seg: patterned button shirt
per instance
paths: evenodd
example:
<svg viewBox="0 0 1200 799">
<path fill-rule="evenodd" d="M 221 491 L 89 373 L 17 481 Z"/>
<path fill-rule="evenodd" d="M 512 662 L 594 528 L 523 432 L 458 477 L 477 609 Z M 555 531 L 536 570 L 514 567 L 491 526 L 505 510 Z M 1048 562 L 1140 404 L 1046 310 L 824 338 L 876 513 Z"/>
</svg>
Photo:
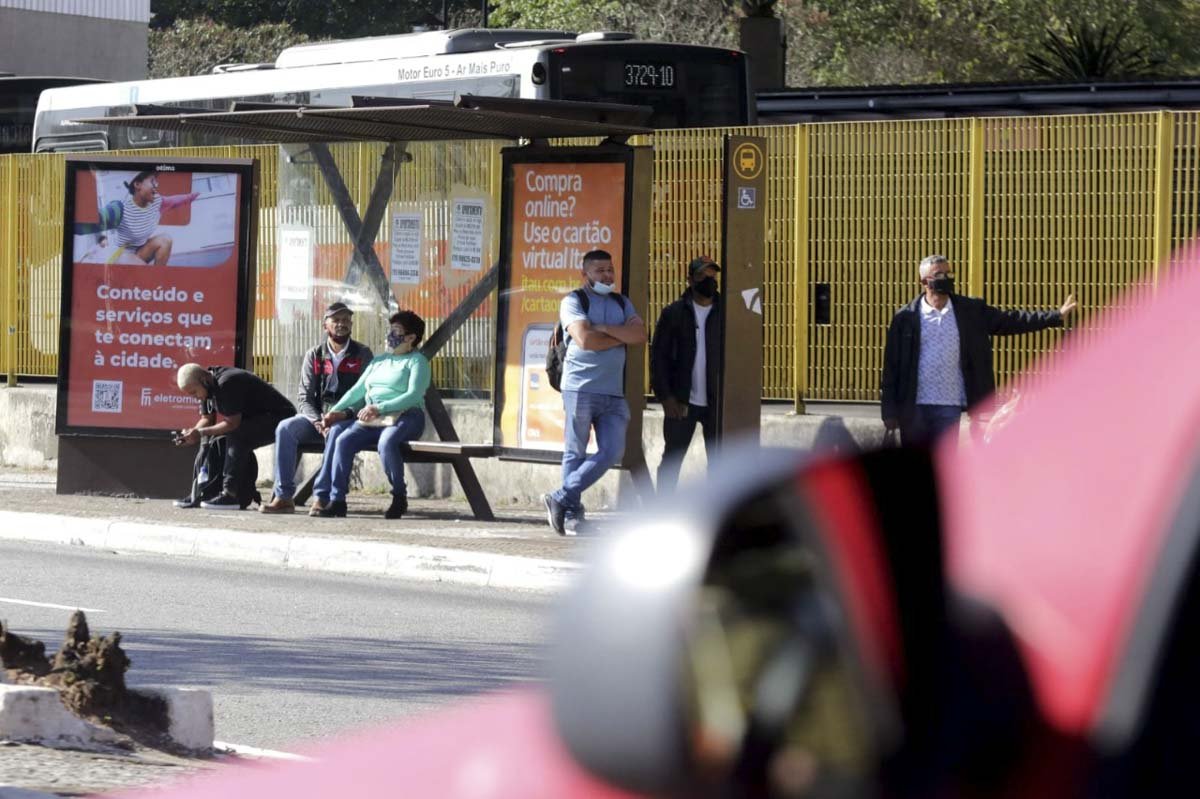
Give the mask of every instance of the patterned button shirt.
<svg viewBox="0 0 1200 799">
<path fill-rule="evenodd" d="M 959 335 L 952 302 L 948 299 L 944 308 L 939 310 L 930 305 L 923 296 L 920 305 L 920 337 L 917 398 L 917 405 L 946 405 L 966 407 L 965 384 L 961 369 Z"/>
</svg>

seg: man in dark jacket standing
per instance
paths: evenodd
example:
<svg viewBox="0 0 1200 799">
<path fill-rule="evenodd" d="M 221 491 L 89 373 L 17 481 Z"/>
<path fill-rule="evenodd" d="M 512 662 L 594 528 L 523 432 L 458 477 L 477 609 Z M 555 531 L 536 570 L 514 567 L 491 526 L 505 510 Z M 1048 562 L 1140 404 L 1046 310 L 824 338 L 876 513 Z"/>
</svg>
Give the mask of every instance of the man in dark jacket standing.
<svg viewBox="0 0 1200 799">
<path fill-rule="evenodd" d="M 280 422 L 275 431 L 275 484 L 272 499 L 258 508 L 263 514 L 294 513 L 295 476 L 301 445 L 324 444 L 325 429 L 321 421 L 323 414 L 355 384 L 373 358 L 373 353 L 368 347 L 351 338 L 353 313 L 344 303 L 338 302 L 327 307 L 324 316 L 325 340 L 304 354 L 299 392 L 299 414 Z"/>
<path fill-rule="evenodd" d="M 954 280 L 947 257 L 931 254 L 920 262 L 920 278 L 923 294 L 896 312 L 887 332 L 881 387 L 881 414 L 888 431 L 899 427 L 903 444 L 929 443 L 946 430 L 957 427 L 963 411 L 991 394 L 995 387 L 991 335 L 1013 335 L 1061 326 L 1077 306 L 1072 294 L 1057 312 L 1002 311 L 979 299 L 954 294 Z"/>
<path fill-rule="evenodd" d="M 651 344 L 651 386 L 664 411 L 664 455 L 658 471 L 657 484 L 660 493 L 667 493 L 675 489 L 682 460 L 691 442 L 697 424 L 701 425 L 707 456 L 711 459 L 716 436 L 716 416 L 720 377 L 720 320 L 721 306 L 716 277 L 721 267 L 706 255 L 691 260 L 688 269 L 688 287 L 680 298 L 664 308 L 657 322 Z"/>
</svg>

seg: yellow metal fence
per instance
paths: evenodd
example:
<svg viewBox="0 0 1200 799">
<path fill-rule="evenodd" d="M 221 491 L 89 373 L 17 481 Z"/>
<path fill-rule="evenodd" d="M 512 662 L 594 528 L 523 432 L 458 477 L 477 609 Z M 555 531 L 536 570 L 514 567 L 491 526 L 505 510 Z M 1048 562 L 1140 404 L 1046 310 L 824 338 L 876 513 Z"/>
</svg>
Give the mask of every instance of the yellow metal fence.
<svg viewBox="0 0 1200 799">
<path fill-rule="evenodd" d="M 702 252 L 720 258 L 721 145 L 724 133 L 741 132 L 767 137 L 769 149 L 765 307 L 764 398 L 786 400 L 875 401 L 885 329 L 894 310 L 917 295 L 917 263 L 926 253 L 945 253 L 956 267 L 960 289 L 1003 307 L 1051 308 L 1073 291 L 1082 307 L 1072 335 L 1093 335 L 1098 311 L 1126 291 L 1149 298 L 1161 274 L 1183 262 L 1174 254 L 1194 236 L 1200 214 L 1200 113 L 1151 112 L 1135 114 L 839 123 L 659 132 L 640 141 L 656 147 L 648 321 L 684 287 L 684 264 Z M 57 365 L 63 178 L 63 158 L 56 155 L 0 156 L 0 331 L 0 374 L 52 377 Z M 446 228 L 445 209 L 435 201 L 450 188 L 466 186 L 498 202 L 499 145 L 490 142 L 413 146 L 410 162 L 396 168 L 393 203 L 419 204 L 437 229 Z M 283 217 L 277 146 L 176 149 L 172 154 L 259 158 L 262 179 L 254 369 L 270 377 L 277 336 L 270 312 L 276 255 L 275 226 Z M 452 348 L 438 367 L 440 386 L 490 390 L 491 370 L 481 366 L 481 348 L 490 347 L 492 318 L 484 313 L 467 341 Z M 333 151 L 361 214 L 365 211 L 382 147 L 340 144 Z M 1061 345 L 1062 331 L 998 340 L 997 369 L 1001 383 L 1035 364 L 1038 355 Z M 827 301 L 828 318 L 814 314 L 817 294 Z M 337 220 L 324 226 L 344 237 Z M 386 221 L 376 244 L 387 242 Z"/>
</svg>

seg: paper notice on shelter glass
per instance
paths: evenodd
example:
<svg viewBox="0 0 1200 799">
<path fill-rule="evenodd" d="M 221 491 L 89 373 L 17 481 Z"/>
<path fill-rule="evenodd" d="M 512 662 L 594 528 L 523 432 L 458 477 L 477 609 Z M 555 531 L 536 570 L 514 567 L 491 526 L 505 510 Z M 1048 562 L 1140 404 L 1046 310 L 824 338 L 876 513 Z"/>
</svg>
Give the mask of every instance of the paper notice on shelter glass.
<svg viewBox="0 0 1200 799">
<path fill-rule="evenodd" d="M 455 199 L 453 203 L 450 264 L 452 269 L 481 271 L 483 263 L 485 220 L 485 204 L 483 200 L 471 199 Z"/>
<path fill-rule="evenodd" d="M 392 284 L 418 284 L 420 280 L 421 230 L 422 219 L 420 214 L 406 214 L 392 214 L 390 271 Z"/>
</svg>

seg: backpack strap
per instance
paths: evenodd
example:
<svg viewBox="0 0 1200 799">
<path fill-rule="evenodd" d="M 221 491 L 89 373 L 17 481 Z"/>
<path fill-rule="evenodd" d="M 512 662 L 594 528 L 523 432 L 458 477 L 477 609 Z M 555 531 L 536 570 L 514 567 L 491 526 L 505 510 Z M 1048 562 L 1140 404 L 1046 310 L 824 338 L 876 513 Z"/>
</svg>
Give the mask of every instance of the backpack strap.
<svg viewBox="0 0 1200 799">
<path fill-rule="evenodd" d="M 575 295 L 580 303 L 582 311 L 586 315 L 590 308 L 590 301 L 585 290 L 580 287 L 570 292 Z M 566 328 L 562 326 L 561 321 L 556 324 L 556 329 L 561 331 L 561 338 L 558 343 L 567 341 L 570 337 Z"/>
</svg>

